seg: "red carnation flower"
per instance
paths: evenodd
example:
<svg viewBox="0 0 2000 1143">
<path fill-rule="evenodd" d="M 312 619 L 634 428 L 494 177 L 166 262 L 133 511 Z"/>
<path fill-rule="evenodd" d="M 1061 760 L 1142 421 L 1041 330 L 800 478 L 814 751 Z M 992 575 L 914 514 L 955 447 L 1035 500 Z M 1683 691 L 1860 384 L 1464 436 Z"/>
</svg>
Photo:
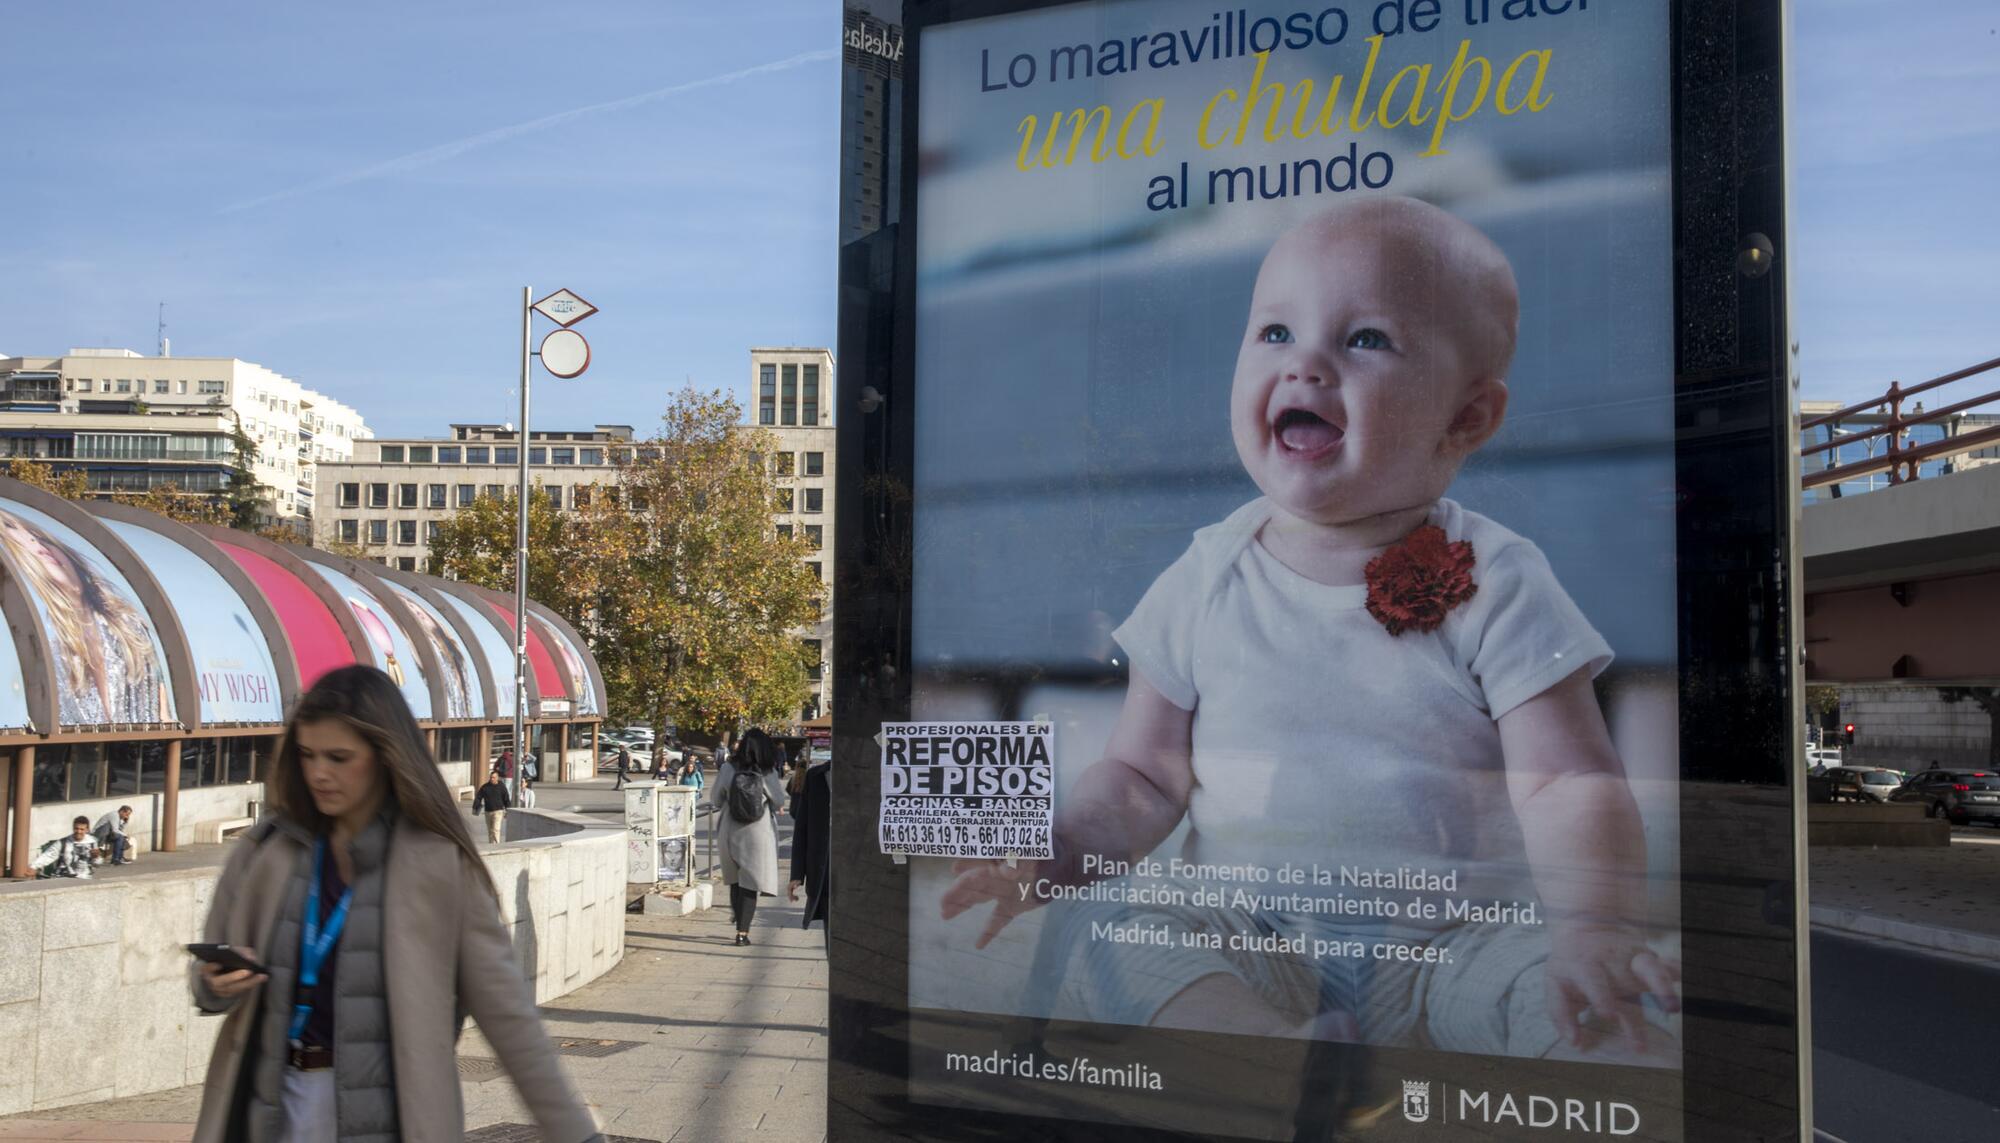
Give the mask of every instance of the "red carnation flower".
<svg viewBox="0 0 2000 1143">
<path fill-rule="evenodd" d="M 1472 576 L 1476 556 L 1469 541 L 1447 541 L 1445 532 L 1439 526 L 1426 524 L 1369 562 L 1365 569 L 1368 612 L 1394 637 L 1409 629 L 1425 633 L 1438 629 L 1449 612 L 1473 597 L 1477 589 Z"/>
</svg>

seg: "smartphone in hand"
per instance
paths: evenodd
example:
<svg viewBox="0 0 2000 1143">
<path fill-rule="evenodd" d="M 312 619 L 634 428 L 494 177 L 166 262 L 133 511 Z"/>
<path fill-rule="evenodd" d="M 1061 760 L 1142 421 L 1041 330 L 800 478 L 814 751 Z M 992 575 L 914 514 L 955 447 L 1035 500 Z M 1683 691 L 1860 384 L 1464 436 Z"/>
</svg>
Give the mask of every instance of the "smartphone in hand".
<svg viewBox="0 0 2000 1143">
<path fill-rule="evenodd" d="M 268 975 L 268 968 L 243 954 L 229 944 L 207 943 L 192 943 L 185 946 L 188 952 L 202 961 L 215 964 L 226 970 L 235 971 L 246 971 L 258 975 Z"/>
</svg>

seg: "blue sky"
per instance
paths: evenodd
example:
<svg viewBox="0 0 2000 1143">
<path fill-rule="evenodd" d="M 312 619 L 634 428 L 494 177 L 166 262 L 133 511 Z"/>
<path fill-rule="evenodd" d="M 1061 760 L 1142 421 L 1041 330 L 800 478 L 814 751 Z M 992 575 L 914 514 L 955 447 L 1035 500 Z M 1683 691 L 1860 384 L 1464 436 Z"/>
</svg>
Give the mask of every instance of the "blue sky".
<svg viewBox="0 0 2000 1143">
<path fill-rule="evenodd" d="M 745 390 L 752 344 L 832 344 L 835 322 L 839 5 L 814 0 L 744 4 L 475 2 L 288 4 L 191 2 L 8 4 L 6 25 L 15 58 L 42 60 L 0 91 L 10 176 L 0 188 L 0 353 L 37 354 L 105 344 L 153 352 L 157 302 L 163 301 L 175 355 L 230 355 L 261 363 L 359 407 L 380 434 L 441 434 L 452 421 L 518 420 L 519 288 L 573 288 L 604 311 L 576 327 L 592 341 L 594 367 L 576 382 L 536 381 L 539 427 L 655 422 L 670 389 L 685 383 Z M 579 115 L 558 125 L 507 133 L 547 115 L 620 100 L 783 61 L 789 65 L 760 75 Z M 488 132 L 508 136 L 458 150 Z"/>
<path fill-rule="evenodd" d="M 440 434 L 451 421 L 516 419 L 519 287 L 572 287 L 604 310 L 583 324 L 596 364 L 579 382 L 537 381 L 539 425 L 650 424 L 671 389 L 684 383 L 744 390 L 752 344 L 830 344 L 834 340 L 839 6 L 830 0 L 528 4 L 507 0 L 299 5 L 192 1 L 170 5 L 81 2 L 8 6 L 9 42 L 17 59 L 40 61 L 0 91 L 11 172 L 0 191 L 0 353 L 41 354 L 89 344 L 152 350 L 157 302 L 164 301 L 175 353 L 255 360 L 359 406 L 380 434 Z M 2000 223 L 1988 204 L 2000 183 L 2000 7 L 1987 0 L 1803 0 L 1795 5 L 1793 298 L 1806 395 L 1850 398 L 2000 354 Z"/>
</svg>

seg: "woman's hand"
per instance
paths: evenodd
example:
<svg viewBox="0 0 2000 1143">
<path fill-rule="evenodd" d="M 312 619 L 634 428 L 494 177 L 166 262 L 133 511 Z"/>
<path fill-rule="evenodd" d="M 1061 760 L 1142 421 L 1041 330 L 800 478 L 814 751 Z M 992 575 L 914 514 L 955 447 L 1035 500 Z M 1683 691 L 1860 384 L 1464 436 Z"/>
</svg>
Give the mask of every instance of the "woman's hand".
<svg viewBox="0 0 2000 1143">
<path fill-rule="evenodd" d="M 255 974 L 247 970 L 225 970 L 219 965 L 205 962 L 201 967 L 201 973 L 205 984 L 214 995 L 222 999 L 233 999 L 251 991 L 268 980 L 268 974 Z M 254 961 L 258 959 L 254 950 L 248 946 L 236 946 L 247 959 Z"/>
</svg>

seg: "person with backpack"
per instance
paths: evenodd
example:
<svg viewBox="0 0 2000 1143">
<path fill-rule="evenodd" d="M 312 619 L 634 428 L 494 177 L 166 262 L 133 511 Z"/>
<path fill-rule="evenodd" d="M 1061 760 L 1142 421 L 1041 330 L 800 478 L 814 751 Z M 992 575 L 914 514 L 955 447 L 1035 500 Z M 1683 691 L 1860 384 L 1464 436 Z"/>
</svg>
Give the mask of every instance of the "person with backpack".
<svg viewBox="0 0 2000 1143">
<path fill-rule="evenodd" d="M 785 802 L 781 749 L 762 730 L 746 731 L 730 761 L 723 764 L 711 794 L 711 804 L 716 810 L 723 879 L 730 887 L 730 902 L 736 929 L 735 945 L 744 946 L 751 944 L 749 933 L 759 896 L 783 894 L 785 882 L 779 869 L 775 815 Z"/>
</svg>

